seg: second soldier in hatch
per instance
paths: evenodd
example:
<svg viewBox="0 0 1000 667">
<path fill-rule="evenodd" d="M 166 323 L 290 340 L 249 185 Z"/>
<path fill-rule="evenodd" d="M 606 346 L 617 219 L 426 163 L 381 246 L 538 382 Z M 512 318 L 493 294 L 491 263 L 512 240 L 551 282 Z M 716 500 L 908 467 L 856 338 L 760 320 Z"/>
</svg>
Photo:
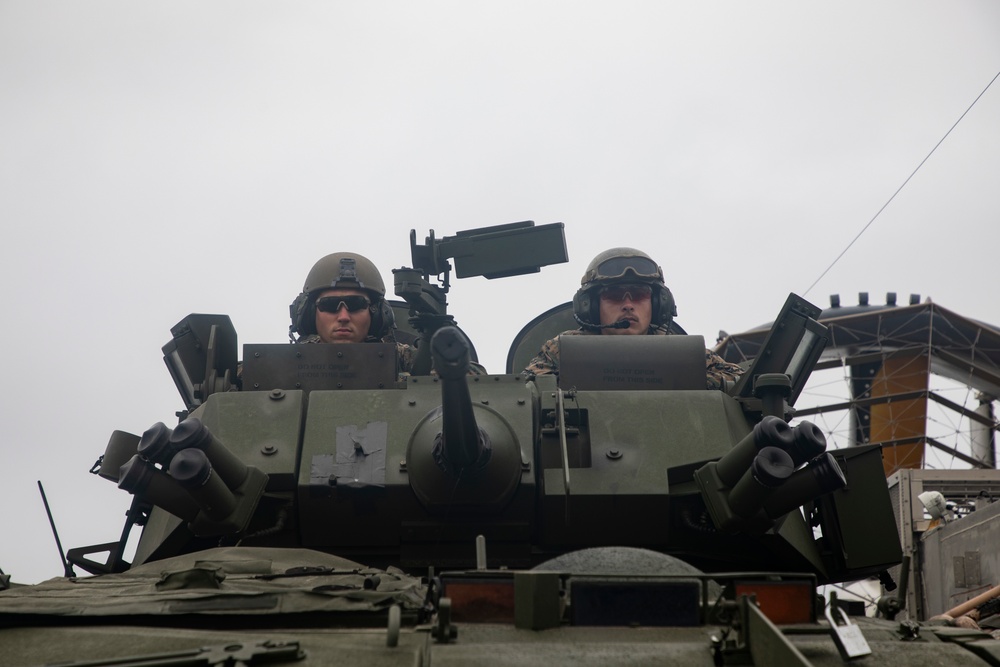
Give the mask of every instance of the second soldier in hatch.
<svg viewBox="0 0 1000 667">
<path fill-rule="evenodd" d="M 401 374 L 410 372 L 413 361 L 413 350 L 410 346 L 396 341 L 394 336 L 395 322 L 391 306 L 385 299 L 385 286 L 379 271 L 372 262 L 360 254 L 348 252 L 339 252 L 325 256 L 315 263 L 306 278 L 302 291 L 290 305 L 291 324 L 289 328 L 290 339 L 297 343 L 351 343 L 374 342 L 395 343 L 397 348 L 398 370 Z"/>
<path fill-rule="evenodd" d="M 644 252 L 631 248 L 614 248 L 598 254 L 588 266 L 573 301 L 574 316 L 582 328 L 564 332 L 560 335 L 667 335 L 679 332 L 671 331 L 671 324 L 676 312 L 673 296 L 665 284 L 661 267 Z M 727 362 L 710 350 L 706 350 L 706 369 L 707 389 L 723 389 L 727 381 L 735 381 L 743 371 L 739 366 Z M 557 336 L 546 342 L 524 371 L 526 375 L 559 374 L 559 340 Z"/>
</svg>

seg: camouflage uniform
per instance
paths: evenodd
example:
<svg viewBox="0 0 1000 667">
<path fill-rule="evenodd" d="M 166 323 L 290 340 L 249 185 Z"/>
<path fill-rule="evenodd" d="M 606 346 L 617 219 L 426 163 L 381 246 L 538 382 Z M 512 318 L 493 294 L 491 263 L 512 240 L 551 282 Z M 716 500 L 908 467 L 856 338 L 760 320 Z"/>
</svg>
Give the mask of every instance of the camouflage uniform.
<svg viewBox="0 0 1000 667">
<path fill-rule="evenodd" d="M 706 349 L 706 372 L 708 389 L 724 389 L 726 381 L 734 381 L 742 374 L 743 369 L 737 365 L 725 361 L 718 355 Z M 543 346 L 538 355 L 533 358 L 523 372 L 526 377 L 533 377 L 537 375 L 553 374 L 558 375 L 559 371 L 559 339 L 557 337 L 547 341 Z M 599 332 L 581 329 L 564 331 L 561 335 L 599 335 Z M 671 335 L 666 326 L 656 327 L 651 325 L 648 335 Z"/>
</svg>

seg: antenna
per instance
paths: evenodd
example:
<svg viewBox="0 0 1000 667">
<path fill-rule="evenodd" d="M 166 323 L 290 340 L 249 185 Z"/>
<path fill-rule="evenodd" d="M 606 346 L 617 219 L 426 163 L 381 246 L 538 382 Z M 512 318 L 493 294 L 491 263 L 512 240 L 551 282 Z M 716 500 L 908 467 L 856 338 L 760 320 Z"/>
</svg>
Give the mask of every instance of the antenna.
<svg viewBox="0 0 1000 667">
<path fill-rule="evenodd" d="M 67 560 L 64 553 L 57 530 L 41 481 L 39 480 L 37 483 L 54 537 L 58 548 L 60 559 L 64 568 L 64 576 L 68 578 L 77 576 L 71 565 Z"/>
</svg>

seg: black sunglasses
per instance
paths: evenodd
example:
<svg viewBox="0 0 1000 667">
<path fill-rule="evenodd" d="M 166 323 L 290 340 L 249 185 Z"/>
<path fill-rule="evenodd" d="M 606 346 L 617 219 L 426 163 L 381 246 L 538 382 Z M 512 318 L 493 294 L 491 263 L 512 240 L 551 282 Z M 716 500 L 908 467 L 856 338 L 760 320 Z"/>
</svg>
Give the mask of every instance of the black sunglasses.
<svg viewBox="0 0 1000 667">
<path fill-rule="evenodd" d="M 614 285 L 603 288 L 600 292 L 600 298 L 616 303 L 622 303 L 628 298 L 635 302 L 647 301 L 651 298 L 652 290 L 651 285 L 639 284 L 627 284 L 623 285 Z"/>
<path fill-rule="evenodd" d="M 327 296 L 316 300 L 316 308 L 320 311 L 330 313 L 338 313 L 342 307 L 346 307 L 349 312 L 354 313 L 369 308 L 371 304 L 369 297 L 358 295 L 347 295 L 345 296 Z"/>
</svg>

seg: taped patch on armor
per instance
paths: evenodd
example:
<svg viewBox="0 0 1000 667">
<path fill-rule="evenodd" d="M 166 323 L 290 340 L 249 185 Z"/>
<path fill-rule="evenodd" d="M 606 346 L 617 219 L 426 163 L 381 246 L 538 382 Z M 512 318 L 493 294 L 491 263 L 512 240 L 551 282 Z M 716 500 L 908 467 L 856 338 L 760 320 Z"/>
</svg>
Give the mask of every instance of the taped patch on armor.
<svg viewBox="0 0 1000 667">
<path fill-rule="evenodd" d="M 333 475 L 334 469 L 334 456 L 330 454 L 319 454 L 312 457 L 310 469 L 310 486 L 328 486 Z"/>
<path fill-rule="evenodd" d="M 381 487 L 385 485 L 387 434 L 387 422 L 370 422 L 362 428 L 354 425 L 336 427 L 336 461 L 333 472 L 338 486 L 376 486 Z"/>
</svg>

